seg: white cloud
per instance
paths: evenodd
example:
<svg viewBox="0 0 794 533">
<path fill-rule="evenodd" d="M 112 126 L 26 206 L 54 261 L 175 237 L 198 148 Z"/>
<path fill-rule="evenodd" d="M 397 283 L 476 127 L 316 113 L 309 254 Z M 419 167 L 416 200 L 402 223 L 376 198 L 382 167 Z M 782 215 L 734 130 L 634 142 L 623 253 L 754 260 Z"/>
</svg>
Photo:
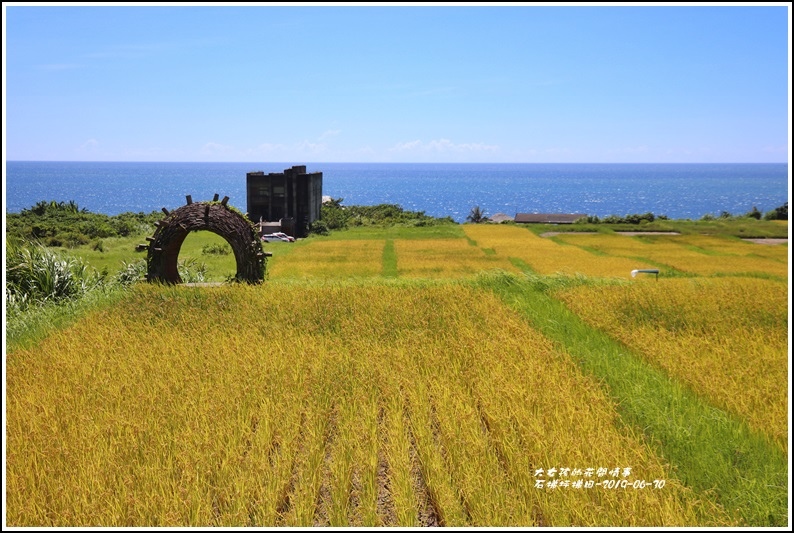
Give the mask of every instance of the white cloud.
<svg viewBox="0 0 794 533">
<path fill-rule="evenodd" d="M 341 130 L 336 129 L 338 130 L 328 130 L 324 132 L 319 136 L 318 140 L 324 140 L 330 137 L 338 136 L 341 132 Z"/>
<path fill-rule="evenodd" d="M 305 140 L 295 145 L 295 149 L 302 153 L 308 152 L 314 154 L 326 152 L 328 148 L 326 144 L 322 143 L 315 143 Z"/>
<path fill-rule="evenodd" d="M 404 143 L 399 143 L 390 149 L 390 151 L 406 151 L 413 150 L 417 148 L 422 146 L 422 141 L 418 140 L 414 140 L 416 141 L 412 141 Z"/>
<path fill-rule="evenodd" d="M 448 139 L 441 138 L 426 143 L 420 140 L 411 141 L 397 144 L 388 150 L 394 152 L 405 152 L 407 151 L 429 153 L 427 152 L 440 153 L 448 153 L 497 152 L 500 148 L 496 145 L 490 145 L 483 143 L 462 143 L 458 144 L 454 143 Z"/>
<path fill-rule="evenodd" d="M 222 154 L 227 154 L 234 151 L 234 147 L 214 142 L 208 142 L 204 144 L 201 150 L 202 153 L 207 154 L 213 155 Z"/>
<path fill-rule="evenodd" d="M 79 146 L 79 150 L 82 151 L 87 151 L 96 149 L 98 147 L 99 143 L 96 139 L 92 138 L 86 141 Z"/>
<path fill-rule="evenodd" d="M 256 151 L 261 152 L 267 153 L 278 152 L 283 152 L 288 148 L 284 145 L 279 143 L 263 143 L 258 146 Z"/>
</svg>

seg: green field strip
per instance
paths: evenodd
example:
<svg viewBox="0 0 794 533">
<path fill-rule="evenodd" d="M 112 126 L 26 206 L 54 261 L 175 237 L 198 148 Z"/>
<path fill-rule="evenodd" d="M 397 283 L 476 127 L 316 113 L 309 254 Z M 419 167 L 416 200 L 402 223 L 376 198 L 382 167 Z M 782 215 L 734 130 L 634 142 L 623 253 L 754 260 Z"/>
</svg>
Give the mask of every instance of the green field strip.
<svg viewBox="0 0 794 533">
<path fill-rule="evenodd" d="M 677 243 L 684 248 L 697 253 L 708 256 L 718 256 L 722 257 L 739 256 L 739 254 L 728 253 L 715 250 L 711 250 L 700 247 L 695 245 L 687 244 Z"/>
<path fill-rule="evenodd" d="M 678 478 L 705 499 L 716 500 L 729 514 L 751 526 L 784 526 L 788 519 L 788 495 L 787 491 L 788 463 L 785 452 L 754 431 L 739 419 L 713 407 L 661 371 L 647 364 L 639 357 L 601 331 L 588 326 L 560 302 L 517 277 L 505 276 L 499 278 L 481 278 L 480 284 L 498 295 L 507 305 L 520 313 L 532 324 L 571 355 L 584 370 L 604 382 L 614 400 L 623 421 L 640 429 L 659 454 L 672 464 Z"/>
<path fill-rule="evenodd" d="M 398 277 L 397 256 L 394 245 L 394 239 L 387 239 L 384 246 L 382 258 L 382 276 L 386 278 L 394 278 Z"/>
<path fill-rule="evenodd" d="M 528 273 L 535 273 L 534 269 L 528 264 L 520 258 L 512 257 L 508 257 L 511 264 L 523 272 Z"/>
</svg>

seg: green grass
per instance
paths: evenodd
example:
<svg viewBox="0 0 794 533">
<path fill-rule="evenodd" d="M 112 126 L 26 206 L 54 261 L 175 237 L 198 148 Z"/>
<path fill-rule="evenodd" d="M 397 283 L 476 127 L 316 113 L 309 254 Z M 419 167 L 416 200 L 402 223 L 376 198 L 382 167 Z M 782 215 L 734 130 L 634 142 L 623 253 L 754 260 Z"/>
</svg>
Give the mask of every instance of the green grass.
<svg viewBox="0 0 794 533">
<path fill-rule="evenodd" d="M 136 244 L 146 244 L 145 236 L 113 238 L 102 239 L 102 250 L 94 249 L 88 245 L 70 249 L 62 249 L 67 253 L 81 258 L 100 272 L 104 270 L 112 274 L 121 269 L 123 261 L 128 263 L 147 258 L 146 250 L 139 252 L 135 251 Z M 202 247 L 216 245 L 228 245 L 225 239 L 210 231 L 190 232 L 181 246 L 179 257 L 180 261 L 192 259 L 207 266 L 206 282 L 224 282 L 227 277 L 236 275 L 236 262 L 233 254 L 223 255 L 202 253 Z M 268 243 L 265 247 L 271 247 L 273 243 Z"/>
<path fill-rule="evenodd" d="M 55 331 L 68 327 L 78 321 L 88 313 L 109 307 L 126 297 L 128 291 L 117 285 L 103 289 L 95 290 L 78 299 L 72 299 L 57 303 L 51 303 L 41 306 L 32 306 L 5 323 L 6 350 L 11 351 L 30 347 L 44 339 Z"/>
<path fill-rule="evenodd" d="M 398 277 L 397 256 L 395 251 L 393 239 L 387 239 L 383 251 L 383 276 L 387 278 L 394 278 Z"/>
<path fill-rule="evenodd" d="M 229 277 L 234 277 L 237 271 L 236 261 L 232 252 L 227 255 L 209 254 L 202 253 L 203 246 L 224 245 L 228 246 L 227 241 L 222 237 L 214 233 L 207 231 L 190 232 L 181 246 L 179 257 L 180 260 L 186 260 L 191 258 L 206 265 L 207 269 L 205 276 L 205 281 L 210 282 L 223 282 Z"/>
<path fill-rule="evenodd" d="M 133 236 L 131 237 L 117 237 L 101 239 L 102 249 L 93 249 L 91 245 L 87 245 L 74 248 L 57 248 L 65 253 L 81 258 L 99 272 L 105 270 L 111 274 L 116 272 L 122 268 L 122 262 L 132 262 L 146 258 L 146 251 L 136 252 L 135 248 L 137 244 L 146 244 L 145 236 Z"/>
<path fill-rule="evenodd" d="M 784 452 L 760 435 L 751 431 L 745 423 L 709 405 L 604 333 L 587 325 L 547 292 L 553 291 L 555 281 L 551 278 L 527 278 L 535 283 L 512 276 L 481 276 L 479 283 L 497 294 L 507 303 L 571 355 L 585 371 L 602 380 L 619 406 L 619 411 L 624 422 L 640 428 L 660 455 L 672 463 L 679 479 L 706 498 L 714 497 L 727 511 L 747 524 L 757 526 L 784 526 L 788 520 L 787 458 Z M 587 282 L 560 278 L 557 284 Z"/>
</svg>

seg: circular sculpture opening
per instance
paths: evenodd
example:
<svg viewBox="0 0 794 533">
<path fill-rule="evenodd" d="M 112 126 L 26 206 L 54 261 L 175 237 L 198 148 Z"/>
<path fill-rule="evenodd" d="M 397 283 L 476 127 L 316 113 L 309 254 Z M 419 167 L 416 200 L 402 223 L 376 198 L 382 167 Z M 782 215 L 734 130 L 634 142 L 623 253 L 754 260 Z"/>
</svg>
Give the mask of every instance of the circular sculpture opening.
<svg viewBox="0 0 794 533">
<path fill-rule="evenodd" d="M 166 216 L 158 225 L 157 229 L 152 237 L 148 237 L 147 281 L 174 284 L 183 283 L 177 268 L 178 256 L 183 243 L 189 232 L 205 230 L 216 233 L 228 242 L 234 253 L 237 269 L 236 280 L 251 283 L 258 283 L 264 281 L 266 259 L 256 230 L 243 214 L 227 205 L 228 196 L 218 203 L 217 194 L 212 202 L 192 202 L 191 197 L 187 195 L 187 204 L 169 213 L 167 209 L 163 208 Z"/>
</svg>

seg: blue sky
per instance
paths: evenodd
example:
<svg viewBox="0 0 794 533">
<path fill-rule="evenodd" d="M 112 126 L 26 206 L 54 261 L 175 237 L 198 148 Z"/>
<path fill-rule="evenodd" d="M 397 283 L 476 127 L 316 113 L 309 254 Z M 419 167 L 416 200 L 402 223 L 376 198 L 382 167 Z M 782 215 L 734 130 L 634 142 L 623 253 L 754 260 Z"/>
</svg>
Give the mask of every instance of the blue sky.
<svg viewBox="0 0 794 533">
<path fill-rule="evenodd" d="M 4 155 L 6 160 L 397 162 L 788 162 L 790 132 L 789 7 L 784 4 L 761 6 L 510 6 L 154 6 L 46 7 L 4 4 Z"/>
</svg>

